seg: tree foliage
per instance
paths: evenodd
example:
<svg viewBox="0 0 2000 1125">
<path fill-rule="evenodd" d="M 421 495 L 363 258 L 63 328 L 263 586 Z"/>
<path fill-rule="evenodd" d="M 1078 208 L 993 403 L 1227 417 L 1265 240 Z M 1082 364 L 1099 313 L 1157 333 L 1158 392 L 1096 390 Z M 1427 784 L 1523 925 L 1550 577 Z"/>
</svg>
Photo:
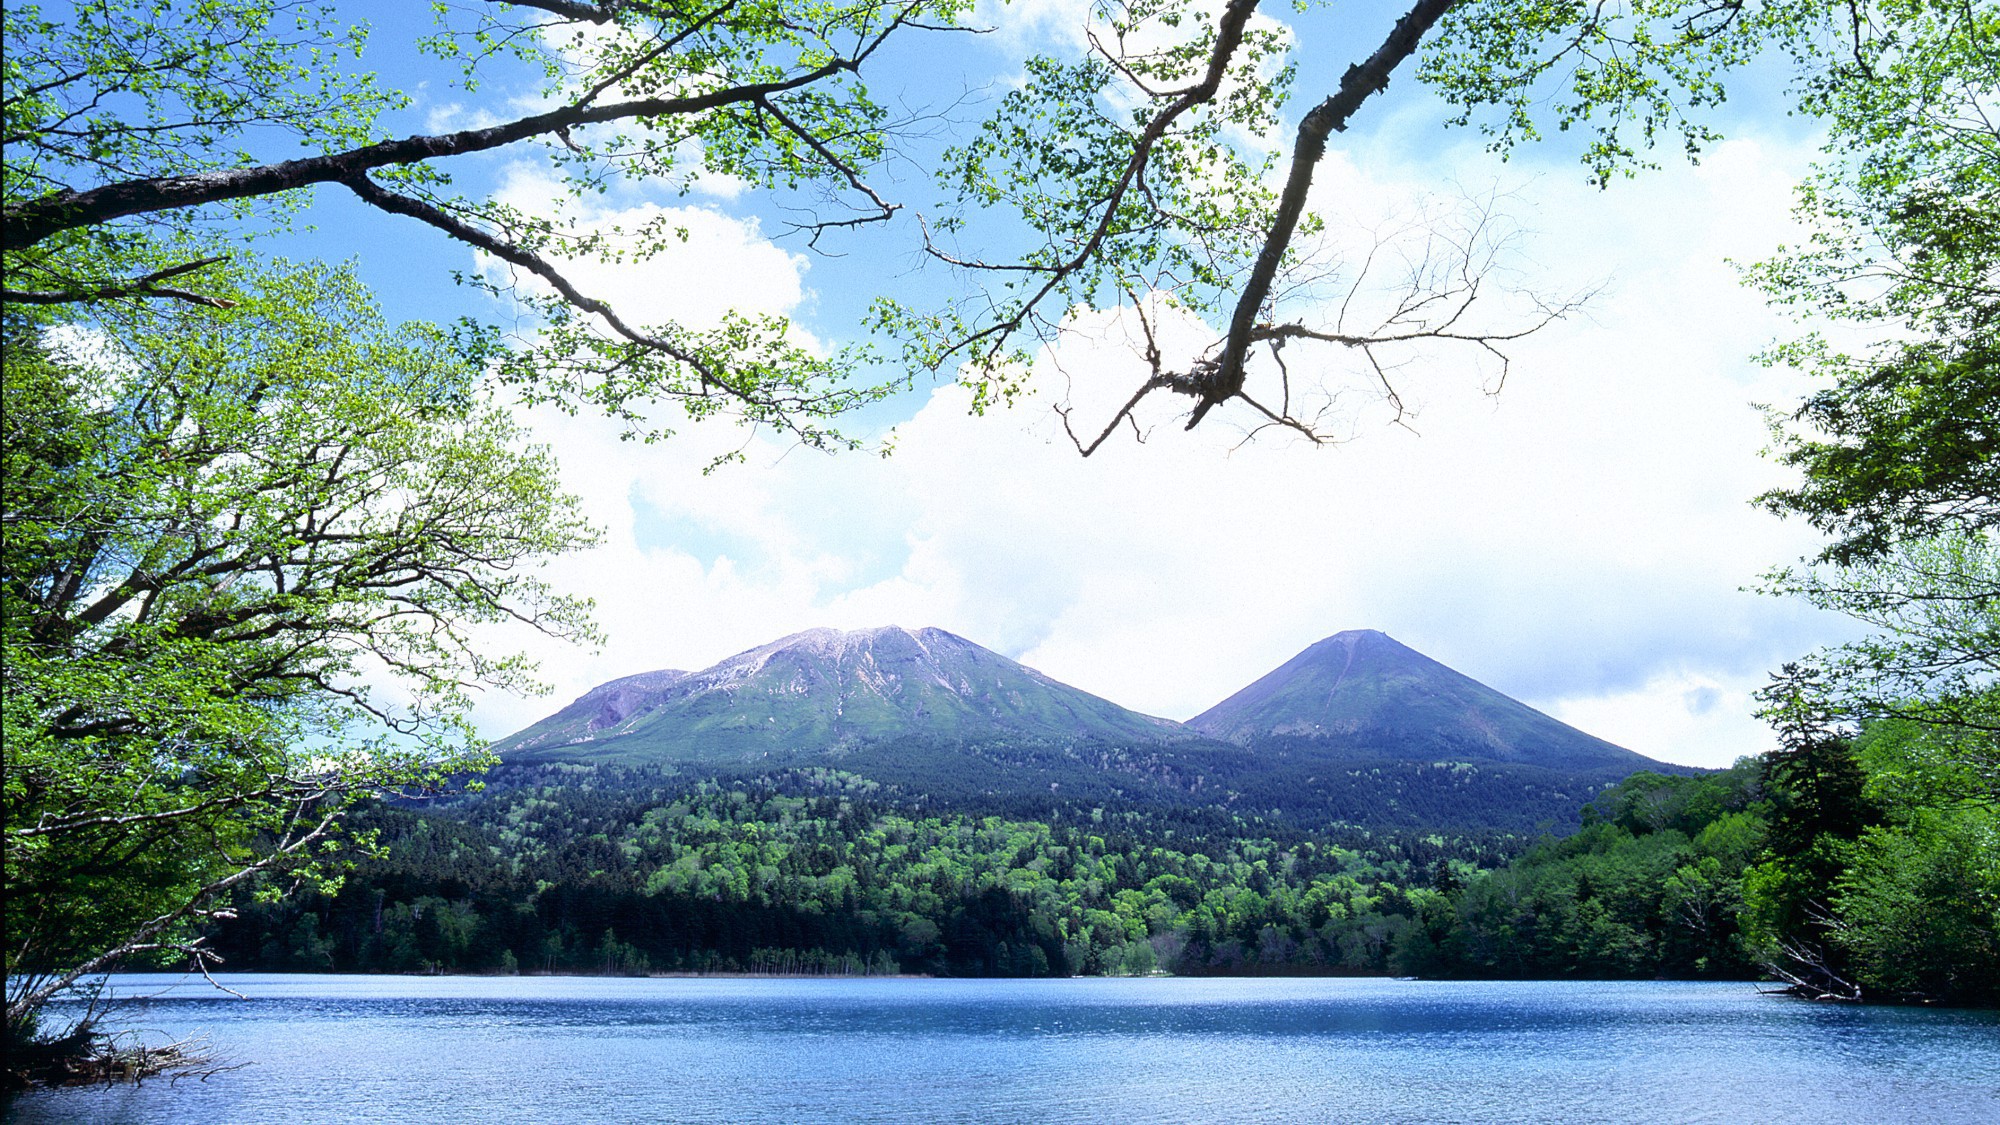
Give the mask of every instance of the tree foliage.
<svg viewBox="0 0 2000 1125">
<path fill-rule="evenodd" d="M 487 289 L 507 288 L 543 315 L 542 333 L 507 341 L 495 327 L 473 327 L 459 345 L 541 399 L 591 403 L 634 420 L 655 403 L 676 402 L 698 418 L 727 408 L 818 445 L 841 440 L 819 421 L 899 386 L 854 383 L 854 356 L 816 357 L 781 319 L 733 318 L 716 325 L 634 325 L 560 272 L 563 259 L 643 260 L 680 246 L 677 231 L 661 222 L 630 231 L 581 230 L 558 202 L 554 218 L 453 189 L 448 157 L 522 148 L 557 169 L 572 203 L 622 178 L 687 187 L 692 176 L 732 176 L 770 190 L 845 192 L 862 164 L 881 158 L 887 110 L 871 98 L 857 71 L 891 34 L 955 18 L 959 0 L 880 3 L 727 2 L 692 7 L 640 2 L 439 5 L 439 30 L 420 45 L 440 67 L 440 86 L 529 77 L 544 108 L 492 125 L 391 137 L 380 124 L 410 102 L 357 67 L 367 30 L 339 5 L 271 0 L 226 0 L 194 7 L 133 1 L 87 5 L 77 20 L 47 17 L 37 5 L 11 5 L 6 16 L 6 239 L 9 301 L 58 304 L 128 295 L 208 300 L 201 270 L 257 225 L 307 206 L 314 185 L 341 186 L 375 209 L 428 225 L 502 263 L 511 278 L 470 278 Z M 851 220 L 881 221 L 889 210 Z"/>
<path fill-rule="evenodd" d="M 1935 745 L 1944 727 L 1890 718 L 1874 723 L 1856 740 L 1825 732 L 1796 739 L 1772 757 L 1767 772 L 1774 802 L 1770 849 L 1744 877 L 1743 930 L 1756 958 L 1802 993 L 1820 997 L 1992 1005 L 2000 1002 L 2000 848 L 2000 810 L 1985 782 L 1952 753 Z"/>
<path fill-rule="evenodd" d="M 1885 557 L 1873 563 L 1788 569 L 1774 573 L 1771 588 L 1856 619 L 1871 628 L 1870 636 L 1829 650 L 1819 656 L 1822 704 L 1851 719 L 1899 718 L 1941 727 L 1934 745 L 1955 747 L 1957 756 L 2000 794 L 2000 642 L 2000 546 L 1991 532 L 1950 534 L 1896 544 Z"/>
<path fill-rule="evenodd" d="M 1762 502 L 1774 510 L 1801 515 L 1839 538 L 1824 551 L 1825 561 L 1851 566 L 1893 553 L 1897 544 L 1970 527 L 1992 531 L 2000 522 L 2000 384 L 2000 353 L 1990 332 L 1977 339 L 1894 344 L 1894 354 L 1862 359 L 1830 356 L 1816 339 L 1789 354 L 1816 357 L 1837 382 L 1810 395 L 1778 430 L 1779 459 L 1803 472 L 1799 486 L 1767 493 Z"/>
<path fill-rule="evenodd" d="M 1022 361 L 1081 307 L 1125 307 L 1145 324 L 1151 375 L 1133 402 L 1159 391 L 1190 399 L 1190 425 L 1222 403 L 1242 403 L 1253 421 L 1323 440 L 1331 390 L 1294 377 L 1278 350 L 1319 343 L 1362 353 L 1361 376 L 1395 402 L 1394 358 L 1426 343 L 1467 345 L 1482 355 L 1570 310 L 1569 300 L 1484 311 L 1502 287 L 1489 279 L 1504 240 L 1489 215 L 1419 237 L 1409 276 L 1385 279 L 1372 257 L 1341 272 L 1293 247 L 1322 229 L 1305 196 L 1327 143 L 1429 35 L 1451 0 L 1418 0 L 1302 121 L 1282 189 L 1264 182 L 1277 154 L 1265 149 L 1289 95 L 1291 34 L 1243 0 L 1216 7 L 1191 0 L 1103 1 L 1088 11 L 1086 49 L 1025 59 L 1024 81 L 975 123 L 955 105 L 897 108 L 862 79 L 889 41 L 927 36 L 942 45 L 979 26 L 964 0 L 732 0 L 689 6 L 641 0 L 530 0 L 438 7 L 438 29 L 422 42 L 444 85 L 474 93 L 532 85 L 535 109 L 474 127 L 397 135 L 385 128 L 409 102 L 359 69 L 367 35 L 332 3 L 223 0 L 194 9 L 121 0 L 69 22 L 23 4 L 8 11 L 6 237 L 10 301 L 55 304 L 127 296 L 204 301 L 203 272 L 244 233 L 306 207 L 313 187 L 344 188 L 375 211 L 427 225 L 501 267 L 463 279 L 521 301 L 538 315 L 530 332 L 469 324 L 457 343 L 533 399 L 604 408 L 650 437 L 668 430 L 654 408 L 671 403 L 696 418 L 727 412 L 820 446 L 851 445 L 830 419 L 906 386 L 910 369 L 955 369 L 974 387 L 977 406 L 1014 394 Z M 920 256 L 954 276 L 921 301 L 882 294 L 871 323 L 901 342 L 906 369 L 884 376 L 858 348 L 818 354 L 782 318 L 733 315 L 716 324 L 638 323 L 572 279 L 574 262 L 638 262 L 685 252 L 669 218 L 612 230 L 584 221 L 580 204 L 620 181 L 684 192 L 704 178 L 749 185 L 796 217 L 793 233 L 814 249 L 909 233 Z M 549 169 L 563 193 L 543 214 L 455 186 L 452 158 L 503 152 Z M 893 161 L 923 150 L 936 117 L 957 133 L 927 169 L 944 195 L 934 211 L 914 220 L 891 190 Z M 1163 350 L 1150 322 L 1172 309 L 1227 317 L 1226 333 L 1199 355 Z M 1325 319 L 1285 296 L 1334 284 L 1387 290 L 1379 310 Z M 1087 453 L 1133 416 L 1129 407 L 1077 444 Z M 1249 383 L 1253 349 L 1268 349 L 1260 388 Z"/>
<path fill-rule="evenodd" d="M 1880 557 L 1901 542 L 1992 529 L 2000 518 L 2000 264 L 2000 126 L 1991 113 L 2000 88 L 2000 10 L 1991 4 L 1907 1 L 1871 8 L 1857 21 L 1843 66 L 1806 89 L 1806 105 L 1829 125 L 1827 157 L 1798 192 L 1797 213 L 1812 227 L 1811 239 L 1756 268 L 1751 277 L 1774 299 L 1844 331 L 1846 340 L 1815 332 L 1776 348 L 1769 358 L 1809 370 L 1828 384 L 1775 424 L 1779 460 L 1802 471 L 1803 483 L 1762 497 L 1774 512 L 1802 515 L 1836 537 L 1822 557 L 1844 564 Z"/>
<path fill-rule="evenodd" d="M 1241 404 L 1252 434 L 1273 427 L 1319 443 L 1337 437 L 1330 423 L 1341 379 L 1295 374 L 1282 353 L 1288 345 L 1328 345 L 1358 354 L 1360 378 L 1403 414 L 1391 371 L 1429 345 L 1461 346 L 1503 360 L 1499 347 L 1571 312 L 1579 301 L 1508 292 L 1495 267 L 1509 240 L 1503 224 L 1481 208 L 1425 227 L 1405 243 L 1334 262 L 1312 250 L 1325 221 L 1307 210 L 1308 192 L 1328 144 L 1428 36 L 1451 0 L 1417 0 L 1299 123 L 1282 185 L 1267 182 L 1282 154 L 1258 150 L 1278 126 L 1292 85 L 1289 34 L 1258 16 L 1256 0 L 1233 0 L 1211 19 L 1193 0 L 1098 4 L 1082 59 L 1031 59 L 1022 88 L 1008 94 L 972 141 L 949 151 L 937 178 L 946 195 L 942 216 L 925 230 L 925 253 L 953 270 L 966 296 L 923 305 L 878 301 L 874 324 L 905 339 L 906 361 L 929 369 L 959 362 L 977 408 L 1018 393 L 1036 343 L 1048 343 L 1083 310 L 1122 309 L 1138 326 L 1148 375 L 1109 417 L 1076 429 L 1069 407 L 1058 408 L 1072 443 L 1087 457 L 1123 428 L 1143 436 L 1139 410 L 1158 394 L 1189 400 L 1185 425 L 1192 429 L 1220 405 Z M 998 207 L 1018 218 L 1028 236 L 1003 256 L 960 249 L 977 212 Z M 1219 332 L 1200 319 L 1198 348 L 1173 345 L 1165 326 L 1191 317 L 1221 320 Z M 1378 257 L 1405 257 L 1408 269 L 1395 277 Z M 1042 123 L 1069 123 L 1052 134 Z"/>
<path fill-rule="evenodd" d="M 1803 517 L 1832 538 L 1813 564 L 1774 572 L 1769 587 L 1861 621 L 1869 636 L 1816 654 L 1779 692 L 1786 747 L 1774 755 L 1773 783 L 1782 798 L 1772 854 L 1750 876 L 1746 925 L 1767 964 L 1808 994 L 1856 997 L 1920 997 L 1995 1002 L 1993 872 L 2000 869 L 1993 833 L 2000 755 L 2000 587 L 1994 540 L 2000 501 L 2000 128 L 1991 115 L 2000 86 L 2000 10 L 1991 4 L 1902 1 L 1856 7 L 1834 67 L 1801 88 L 1802 105 L 1828 124 L 1825 158 L 1798 191 L 1796 211 L 1812 235 L 1751 271 L 1752 282 L 1814 322 L 1812 332 L 1773 348 L 1767 359 L 1805 369 L 1823 384 L 1790 414 L 1773 414 L 1774 456 L 1800 473 L 1799 483 L 1759 498 L 1771 511 Z"/>
<path fill-rule="evenodd" d="M 476 630 L 509 621 L 568 636 L 587 632 L 586 603 L 553 594 L 531 564 L 591 539 L 545 453 L 526 446 L 506 412 L 482 400 L 476 375 L 452 360 L 434 328 L 388 325 L 345 271 L 294 268 L 213 278 L 229 307 L 130 304 L 95 323 L 50 326 L 10 317 L 5 338 L 4 640 L 7 1026 L 22 1036 L 41 1002 L 72 980 L 135 955 L 172 950 L 199 955 L 195 926 L 229 887 L 280 873 L 326 878 L 340 811 L 363 795 L 433 789 L 484 758 L 463 718 L 474 685 L 533 686 L 520 658 L 489 656 Z"/>
<path fill-rule="evenodd" d="M 699 418 L 726 411 L 822 446 L 847 443 L 830 419 L 902 387 L 913 369 L 953 369 L 974 387 L 977 406 L 1012 396 L 1031 353 L 1081 310 L 1120 308 L 1141 327 L 1149 374 L 1122 408 L 1071 435 L 1093 452 L 1155 394 L 1185 400 L 1189 426 L 1233 402 L 1249 421 L 1325 441 L 1340 380 L 1358 378 L 1401 410 L 1393 374 L 1402 360 L 1452 345 L 1504 365 L 1503 345 L 1574 309 L 1576 298 L 1504 292 L 1505 225 L 1479 212 L 1403 246 L 1328 260 L 1313 249 L 1327 219 L 1306 208 L 1314 171 L 1331 141 L 1406 61 L 1504 150 L 1551 129 L 1593 132 L 1583 159 L 1600 182 L 1647 165 L 1652 147 L 1671 136 L 1692 156 L 1717 137 L 1712 118 L 1734 70 L 1777 54 L 1791 59 L 1800 108 L 1834 127 L 1830 164 L 1803 203 L 1825 221 L 1822 244 L 1770 266 L 1774 292 L 1833 294 L 1855 269 L 1858 233 L 1889 244 L 1924 290 L 1991 280 L 1975 236 L 1993 196 L 1987 172 L 1931 176 L 1951 155 L 1989 143 L 1970 116 L 1991 86 L 1990 9 L 1928 0 L 1852 5 L 1806 0 L 1744 4 L 1534 5 L 1415 0 L 1300 120 L 1288 154 L 1276 142 L 1293 91 L 1291 53 L 1310 31 L 1279 26 L 1251 0 L 1103 0 L 1088 11 L 1082 49 L 1025 59 L 1020 82 L 974 122 L 957 105 L 894 108 L 864 81 L 889 42 L 924 36 L 944 48 L 979 24 L 963 0 L 671 4 L 558 0 L 440 6 L 437 31 L 423 40 L 440 82 L 475 93 L 533 86 L 535 109 L 473 127 L 397 135 L 384 128 L 408 102 L 359 69 L 366 36 L 332 4 L 229 0 L 192 9 L 124 0 L 65 22 L 23 5 L 8 11 L 6 235 L 12 301 L 63 302 L 126 294 L 201 300 L 201 269 L 245 229 L 245 212 L 268 218 L 303 207 L 313 185 L 346 189 L 375 210 L 429 226 L 504 267 L 466 279 L 517 297 L 540 315 L 528 335 L 472 326 L 459 344 L 496 365 L 532 399 L 595 404 L 651 435 L 668 426 L 650 412 L 667 401 Z M 619 181 L 684 191 L 705 177 L 750 185 L 794 216 L 797 236 L 817 249 L 914 234 L 916 251 L 953 278 L 920 298 L 883 292 L 871 322 L 901 342 L 906 368 L 886 377 L 857 350 L 816 354 L 781 317 L 731 317 L 718 324 L 639 324 L 571 279 L 567 263 L 640 261 L 681 252 L 669 218 L 611 230 L 583 221 L 579 204 Z M 541 214 L 454 185 L 452 159 L 502 151 L 549 169 L 564 195 Z M 896 193 L 892 162 L 916 158 L 942 194 L 920 217 Z M 1285 347 L 1331 346 L 1357 358 L 1347 376 L 1286 361 Z M 1163 323 L 1192 315 L 1216 320 L 1215 336 L 1190 352 Z M 950 136 L 934 160 L 922 138 L 936 117 Z M 1417 264 L 1389 278 L 1383 262 L 1400 255 Z"/>
<path fill-rule="evenodd" d="M 1969 775 L 1959 756 L 1931 745 L 1942 730 L 1926 724 L 1890 719 L 1874 726 L 1857 750 L 1868 776 L 1868 795 L 1882 813 L 1881 822 L 1860 834 L 1851 862 L 1837 885 L 1835 939 L 1850 955 L 1862 987 L 1887 996 L 1947 998 L 1962 1003 L 2000 1004 L 2000 811 L 1991 797 L 1990 781 Z"/>
</svg>

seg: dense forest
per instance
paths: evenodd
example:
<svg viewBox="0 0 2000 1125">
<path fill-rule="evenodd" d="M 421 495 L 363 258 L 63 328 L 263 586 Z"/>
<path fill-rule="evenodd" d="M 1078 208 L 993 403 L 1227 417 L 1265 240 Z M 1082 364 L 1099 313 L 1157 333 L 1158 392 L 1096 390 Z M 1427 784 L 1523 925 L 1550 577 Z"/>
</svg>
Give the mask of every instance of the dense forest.
<svg viewBox="0 0 2000 1125">
<path fill-rule="evenodd" d="M 525 783 L 440 811 L 378 806 L 365 818 L 387 854 L 359 865 L 337 893 L 294 896 L 267 906 L 246 895 L 237 921 L 216 934 L 231 967 L 408 971 L 834 971 L 1006 975 L 1183 971 L 1380 971 L 1432 875 L 1498 862 L 1519 844 L 1505 835 L 1478 840 L 1400 839 L 1371 846 L 1368 832 L 1354 830 L 1343 845 L 1325 837 L 1252 835 L 1239 818 L 1197 810 L 1093 811 L 1064 819 L 1037 820 L 909 809 L 872 781 L 831 770 L 795 770 L 731 783 L 653 776 L 556 766 Z"/>
<path fill-rule="evenodd" d="M 1812 934 L 1821 970 L 1878 998 L 1990 1004 L 2000 996 L 2000 874 L 1978 861 L 2000 818 L 1967 777 L 1929 755 L 1925 730 L 1881 724 L 1859 740 L 1821 739 L 1701 777 L 1638 773 L 1585 806 L 1582 830 L 1565 837 L 1459 837 L 1369 832 L 1270 833 L 1270 825 L 1169 810 L 1093 811 L 1044 821 L 907 809 L 875 783 L 835 770 L 792 770 L 730 784 L 560 766 L 501 774 L 492 793 L 441 809 L 377 806 L 360 823 L 382 846 L 335 891 L 268 900 L 248 892 L 214 938 L 230 969 L 421 972 L 590 972 L 904 973 L 1027 976 L 1153 972 L 1615 978 L 1759 976 Z"/>
</svg>

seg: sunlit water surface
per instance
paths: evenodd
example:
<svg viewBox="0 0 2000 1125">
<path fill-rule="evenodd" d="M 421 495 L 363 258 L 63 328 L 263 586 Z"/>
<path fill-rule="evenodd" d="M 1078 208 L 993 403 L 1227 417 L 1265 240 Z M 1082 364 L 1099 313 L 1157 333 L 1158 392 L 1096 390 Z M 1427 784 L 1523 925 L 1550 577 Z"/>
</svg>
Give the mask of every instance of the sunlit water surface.
<svg viewBox="0 0 2000 1125">
<path fill-rule="evenodd" d="M 1461 983 L 1335 979 L 1099 979 L 1056 981 L 488 978 L 249 975 L 224 978 L 245 1000 L 179 976 L 114 977 L 118 995 L 147 998 L 125 1009 L 123 1023 L 165 1038 L 204 1033 L 226 1061 L 250 1064 L 200 1081 L 37 1093 L 18 1100 L 8 1114 L 16 1122 L 230 1123 L 447 1121 L 499 1125 L 512 1122 L 2000 1122 L 2000 1015 L 1979 1012 L 1822 1006 L 1760 995 L 1746 983 Z"/>
</svg>

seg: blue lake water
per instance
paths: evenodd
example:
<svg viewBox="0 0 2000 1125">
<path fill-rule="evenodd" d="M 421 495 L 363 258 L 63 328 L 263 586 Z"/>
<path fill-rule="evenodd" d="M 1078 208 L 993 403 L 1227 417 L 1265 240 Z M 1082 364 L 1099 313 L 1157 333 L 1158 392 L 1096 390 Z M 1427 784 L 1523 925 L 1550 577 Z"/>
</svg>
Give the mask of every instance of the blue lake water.
<svg viewBox="0 0 2000 1125">
<path fill-rule="evenodd" d="M 1747 983 L 1424 982 L 1371 979 L 1092 979 L 1057 981 L 471 978 L 249 975 L 221 978 L 249 999 L 237 999 L 182 976 L 113 977 L 119 995 L 139 997 L 119 1022 L 162 1038 L 204 1033 L 225 1061 L 250 1064 L 200 1081 L 43 1092 L 18 1099 L 8 1118 L 25 1123 L 510 1122 L 1983 1122 L 2000 1122 L 2000 1013 L 1821 1006 L 1761 995 Z"/>
</svg>

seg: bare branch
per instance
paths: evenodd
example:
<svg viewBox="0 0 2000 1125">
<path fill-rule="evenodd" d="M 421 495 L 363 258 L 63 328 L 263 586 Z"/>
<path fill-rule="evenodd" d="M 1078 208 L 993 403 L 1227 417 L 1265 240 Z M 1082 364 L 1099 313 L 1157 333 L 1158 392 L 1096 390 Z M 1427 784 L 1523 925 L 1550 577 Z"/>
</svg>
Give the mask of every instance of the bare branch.
<svg viewBox="0 0 2000 1125">
<path fill-rule="evenodd" d="M 1232 317 L 1227 342 L 1212 374 L 1213 382 L 1198 401 L 1186 425 L 1192 430 L 1213 407 L 1240 393 L 1245 379 L 1244 365 L 1253 334 L 1280 265 L 1296 232 L 1317 163 L 1323 156 L 1330 133 L 1344 130 L 1353 113 L 1372 95 L 1386 89 L 1392 71 L 1414 51 L 1433 25 L 1455 4 L 1456 0 L 1419 0 L 1398 21 L 1381 46 L 1365 62 L 1350 67 L 1343 76 L 1339 89 L 1301 120 L 1290 169 L 1278 211 Z"/>
<path fill-rule="evenodd" d="M 1590 290 L 1556 300 L 1503 283 L 1502 255 L 1515 236 L 1499 223 L 1489 199 L 1473 199 L 1470 214 L 1461 220 L 1439 212 L 1378 235 L 1351 277 L 1341 281 L 1331 325 L 1299 321 L 1255 323 L 1249 340 L 1269 348 L 1270 367 L 1253 366 L 1230 399 L 1239 400 L 1260 419 L 1249 432 L 1251 436 L 1273 427 L 1292 432 L 1319 446 L 1348 440 L 1328 427 L 1339 396 L 1337 388 L 1300 386 L 1284 349 L 1292 344 L 1324 344 L 1357 354 L 1353 372 L 1374 384 L 1374 398 L 1389 407 L 1389 423 L 1408 429 L 1414 413 L 1397 384 L 1396 372 L 1430 344 L 1469 348 L 1492 359 L 1498 373 L 1488 377 L 1485 392 L 1495 395 L 1506 382 L 1511 361 L 1504 346 L 1524 338 L 1575 312 L 1594 292 Z M 1104 437 L 1148 395 L 1161 390 L 1202 402 L 1215 388 L 1223 340 L 1187 362 L 1184 370 L 1170 370 L 1160 357 L 1145 308 L 1133 297 L 1134 314 L 1147 336 L 1147 375 L 1142 385 L 1093 442 L 1072 439 L 1085 456 L 1102 446 Z M 1408 271 L 1393 283 L 1381 277 L 1383 260 L 1412 232 L 1422 237 L 1415 249 L 1403 252 Z M 1292 280 L 1292 289 L 1310 296 L 1318 284 L 1336 277 L 1331 273 Z M 1266 378 L 1276 385 L 1257 391 L 1252 382 Z M 1484 316 L 1481 311 L 1495 304 L 1500 311 Z M 1314 309 L 1328 309 L 1324 301 L 1315 301 Z"/>
<path fill-rule="evenodd" d="M 804 143 L 830 167 L 839 172 L 852 189 L 868 197 L 876 210 L 870 213 L 843 220 L 827 221 L 801 225 L 795 224 L 795 229 L 806 229 L 812 232 L 807 244 L 815 247 L 822 234 L 831 229 L 864 225 L 888 220 L 901 208 L 900 204 L 890 203 L 865 182 L 858 171 L 836 153 L 821 139 L 788 114 L 773 100 L 761 99 L 757 106 Z"/>
<path fill-rule="evenodd" d="M 386 190 L 362 174 L 341 182 L 367 203 L 385 211 L 416 218 L 472 246 L 542 278 L 573 306 L 599 316 L 612 330 L 634 344 L 668 356 L 694 371 L 706 387 L 723 390 L 746 403 L 753 400 L 700 358 L 666 340 L 631 327 L 607 303 L 581 292 L 545 259 L 517 243 L 502 239 L 428 202 Z"/>
<path fill-rule="evenodd" d="M 218 255 L 165 268 L 128 281 L 114 282 L 91 289 L 36 290 L 0 289 L 0 300 L 29 304 L 61 304 L 136 296 L 170 298 L 206 307 L 225 309 L 235 307 L 236 301 L 193 292 L 182 288 L 160 285 L 161 281 L 186 274 L 225 260 Z"/>
</svg>

